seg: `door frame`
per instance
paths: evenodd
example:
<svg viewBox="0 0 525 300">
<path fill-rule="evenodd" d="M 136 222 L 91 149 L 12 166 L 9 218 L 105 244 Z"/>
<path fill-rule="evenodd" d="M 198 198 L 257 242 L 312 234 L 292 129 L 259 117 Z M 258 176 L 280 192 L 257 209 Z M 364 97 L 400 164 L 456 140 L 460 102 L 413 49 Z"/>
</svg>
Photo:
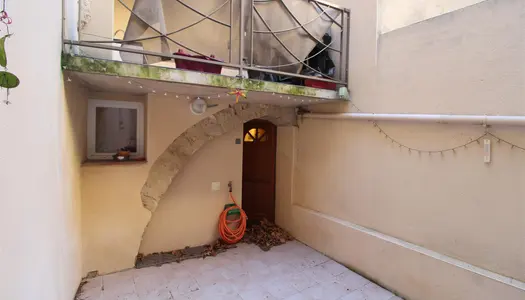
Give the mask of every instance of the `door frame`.
<svg viewBox="0 0 525 300">
<path fill-rule="evenodd" d="M 271 216 L 268 220 L 275 223 L 276 205 L 276 183 L 277 161 L 276 163 L 277 155 L 277 126 L 271 122 L 266 120 L 260 119 L 255 119 L 247 122 L 243 124 L 243 137 L 242 135 L 243 152 L 242 175 L 243 205 L 249 201 L 248 199 L 245 199 L 245 177 L 246 165 L 244 160 L 246 156 L 245 155 L 245 151 L 246 151 L 244 139 L 249 130 L 253 128 L 264 127 L 271 126 L 272 130 L 266 133 L 272 135 L 267 137 L 272 140 L 273 151 L 270 152 L 272 156 L 268 159 L 272 166 L 273 170 L 271 173 L 271 177 L 269 183 L 272 187 L 271 198 L 272 196 L 271 209 L 272 209 Z"/>
</svg>

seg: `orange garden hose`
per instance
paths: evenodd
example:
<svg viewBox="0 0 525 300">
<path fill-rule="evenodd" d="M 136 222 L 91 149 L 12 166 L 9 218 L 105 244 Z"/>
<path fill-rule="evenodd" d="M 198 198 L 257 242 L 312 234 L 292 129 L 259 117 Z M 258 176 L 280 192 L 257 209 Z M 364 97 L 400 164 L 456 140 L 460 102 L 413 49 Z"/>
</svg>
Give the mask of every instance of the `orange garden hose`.
<svg viewBox="0 0 525 300">
<path fill-rule="evenodd" d="M 232 194 L 231 185 L 229 195 L 231 200 L 233 201 L 234 205 L 229 207 L 222 211 L 219 217 L 219 222 L 218 227 L 220 235 L 223 241 L 229 244 L 234 244 L 240 241 L 244 235 L 246 228 L 247 216 L 243 209 L 238 206 Z M 228 212 L 237 208 L 240 212 L 240 215 L 238 219 L 232 220 L 227 220 Z"/>
</svg>

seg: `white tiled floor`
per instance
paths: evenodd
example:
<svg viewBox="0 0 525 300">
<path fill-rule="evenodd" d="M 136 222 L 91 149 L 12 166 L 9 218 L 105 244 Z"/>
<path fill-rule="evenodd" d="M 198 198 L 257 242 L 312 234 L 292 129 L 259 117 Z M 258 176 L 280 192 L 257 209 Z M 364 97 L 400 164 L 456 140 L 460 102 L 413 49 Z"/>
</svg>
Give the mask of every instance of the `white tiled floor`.
<svg viewBox="0 0 525 300">
<path fill-rule="evenodd" d="M 84 286 L 80 300 L 171 300 L 187 299 L 234 300 L 257 300 L 261 299 L 310 300 L 320 299 L 325 300 L 393 300 L 400 299 L 389 292 L 316 251 L 298 242 L 293 241 L 264 252 L 254 245 L 239 244 L 237 249 L 231 249 L 217 256 L 204 259 L 187 260 L 179 264 L 175 263 L 156 267 L 130 270 L 103 276 L 92 279 Z"/>
</svg>

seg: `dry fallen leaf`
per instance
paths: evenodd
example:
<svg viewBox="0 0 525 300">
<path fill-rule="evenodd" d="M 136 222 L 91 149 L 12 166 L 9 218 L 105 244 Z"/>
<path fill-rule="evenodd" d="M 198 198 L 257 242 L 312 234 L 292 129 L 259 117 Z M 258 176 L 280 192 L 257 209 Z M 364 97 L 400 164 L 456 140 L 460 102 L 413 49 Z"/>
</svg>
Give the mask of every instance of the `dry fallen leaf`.
<svg viewBox="0 0 525 300">
<path fill-rule="evenodd" d="M 280 245 L 292 240 L 294 239 L 291 235 L 281 228 L 265 219 L 263 219 L 259 224 L 253 225 L 247 229 L 243 238 L 241 241 L 250 244 L 255 244 L 259 246 L 263 251 L 269 251 L 272 247 Z"/>
</svg>

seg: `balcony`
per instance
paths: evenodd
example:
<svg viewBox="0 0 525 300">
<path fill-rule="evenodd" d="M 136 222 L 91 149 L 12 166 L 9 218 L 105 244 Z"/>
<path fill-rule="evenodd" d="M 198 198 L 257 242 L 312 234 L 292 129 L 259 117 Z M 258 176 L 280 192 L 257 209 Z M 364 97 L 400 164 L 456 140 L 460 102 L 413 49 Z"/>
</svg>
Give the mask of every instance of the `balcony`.
<svg viewBox="0 0 525 300">
<path fill-rule="evenodd" d="M 157 93 L 197 96 L 213 95 L 226 97 L 230 91 L 239 89 L 249 92 L 250 96 L 242 101 L 273 104 L 284 106 L 297 106 L 306 104 L 348 100 L 347 77 L 350 10 L 323 1 L 293 0 L 280 1 L 246 0 L 213 0 L 194 2 L 178 0 L 83 0 L 79 5 L 70 0 L 65 2 L 64 44 L 62 66 L 67 75 L 77 77 L 94 90 L 124 92 L 136 94 Z"/>
</svg>

